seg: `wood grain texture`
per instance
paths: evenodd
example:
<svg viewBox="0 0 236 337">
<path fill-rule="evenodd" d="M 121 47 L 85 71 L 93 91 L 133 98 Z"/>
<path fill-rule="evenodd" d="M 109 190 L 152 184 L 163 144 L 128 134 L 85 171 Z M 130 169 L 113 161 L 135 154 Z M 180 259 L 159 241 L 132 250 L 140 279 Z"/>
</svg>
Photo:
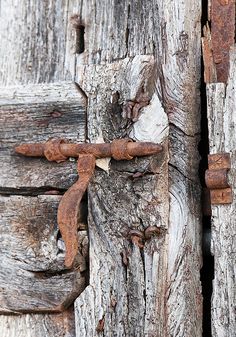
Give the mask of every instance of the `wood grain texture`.
<svg viewBox="0 0 236 337">
<path fill-rule="evenodd" d="M 73 141 L 85 141 L 85 125 L 86 121 L 85 108 L 85 99 L 73 83 L 61 83 L 34 85 L 29 85 L 1 88 L 0 99 L 0 154 L 1 166 L 0 191 L 4 192 L 14 189 L 29 189 L 36 188 L 67 189 L 76 179 L 76 163 L 68 161 L 60 164 L 50 163 L 46 159 L 34 158 L 26 158 L 15 153 L 14 148 L 17 144 L 35 142 L 42 142 L 46 141 L 50 138 L 64 138 Z"/>
<path fill-rule="evenodd" d="M 85 107 L 86 99 L 69 81 L 73 81 L 75 62 L 75 46 L 76 38 L 75 29 L 70 19 L 77 1 L 54 0 L 50 1 L 13 0 L 7 1 L 3 0 L 0 4 L 0 60 L 1 112 L 1 182 L 1 194 L 26 194 L 27 198 L 10 196 L 6 205 L 6 197 L 0 197 L 6 207 L 1 210 L 1 223 L 5 229 L 10 220 L 14 218 L 15 226 L 10 226 L 12 233 L 6 231 L 2 234 L 10 245 L 6 243 L 0 257 L 10 264 L 1 269 L 1 279 L 9 270 L 8 266 L 12 266 L 13 279 L 7 274 L 1 285 L 7 283 L 11 285 L 21 282 L 20 287 L 23 298 L 18 294 L 17 298 L 8 296 L 12 308 L 21 309 L 28 305 L 27 297 L 32 307 L 39 303 L 49 308 L 67 297 L 69 289 L 73 289 L 73 295 L 77 295 L 79 283 L 82 278 L 78 269 L 65 274 L 62 265 L 64 245 L 61 239 L 57 240 L 58 230 L 56 226 L 55 213 L 59 197 L 44 196 L 30 197 L 55 189 L 64 190 L 75 180 L 75 162 L 70 162 L 55 166 L 41 160 L 31 161 L 13 155 L 13 146 L 20 141 L 41 141 L 54 136 L 65 137 L 81 141 L 85 141 Z M 46 315 L 31 314 L 17 315 L 0 315 L 0 337 L 36 337 L 75 336 L 73 312 L 60 314 Z M 43 297 L 38 292 L 35 300 L 29 293 L 33 290 L 41 290 Z M 86 246 L 82 245 L 84 257 L 86 255 Z M 43 231 L 36 228 L 37 223 Z M 54 280 L 59 283 L 54 286 Z M 40 274 L 45 280 L 39 278 Z M 55 85 L 45 84 L 50 82 Z M 4 305 L 6 311 L 6 300 Z"/>
<path fill-rule="evenodd" d="M 199 98 L 200 58 L 200 1 L 177 2 L 155 1 L 118 2 L 114 1 L 90 1 L 82 4 L 78 13 L 85 25 L 85 51 L 83 56 L 77 56 L 77 71 L 76 80 L 88 97 L 88 134 L 90 141 L 105 140 L 128 136 L 138 140 L 149 140 L 165 143 L 169 138 L 169 172 L 166 171 L 167 155 L 163 159 L 157 158 L 156 170 L 152 168 L 153 161 L 147 158 L 133 161 L 129 163 L 111 163 L 109 173 L 97 171 L 89 189 L 90 209 L 89 221 L 90 239 L 90 284 L 76 301 L 76 327 L 78 336 L 128 336 L 202 336 L 201 322 L 202 308 L 201 288 L 199 274 L 201 266 L 200 235 L 200 193 L 198 177 L 198 157 L 197 148 L 200 130 Z M 127 230 L 134 227 L 142 231 L 151 224 L 161 228 L 161 235 L 145 243 L 143 251 L 127 239 Z M 137 104 L 144 95 L 149 98 L 149 104 L 139 111 L 137 122 L 133 123 L 132 118 L 126 111 L 127 101 Z M 139 179 L 130 182 L 128 177 L 140 172 Z M 167 198 L 167 188 L 169 188 L 170 206 Z"/>
<path fill-rule="evenodd" d="M 59 230 L 57 226 L 56 217 L 58 204 L 61 196 L 42 195 L 37 197 L 26 197 L 18 196 L 0 197 L 0 211 L 1 215 L 0 224 L 0 236 L 1 240 L 0 255 L 0 283 L 1 287 L 0 298 L 0 312 L 29 312 L 60 311 L 69 306 L 72 302 L 84 288 L 85 276 L 80 274 L 86 270 L 86 265 L 83 246 L 86 246 L 86 232 L 80 232 L 80 252 L 77 258 L 77 269 L 66 271 L 64 266 L 65 250 L 58 235 Z"/>
<path fill-rule="evenodd" d="M 109 140 L 129 135 L 135 139 L 163 142 L 166 150 L 169 135 L 170 163 L 169 178 L 167 170 L 168 150 L 160 157 L 134 160 L 130 163 L 111 163 L 110 174 L 97 170 L 89 192 L 90 200 L 90 284 L 76 302 L 77 336 L 98 336 L 102 333 L 106 336 L 201 336 L 201 301 L 199 276 L 200 262 L 200 248 L 199 187 L 197 177 L 198 158 L 196 146 L 199 132 L 199 104 L 198 93 L 200 70 L 200 1 L 136 1 L 90 0 L 85 2 L 73 1 L 49 1 L 42 4 L 38 2 L 13 0 L 1 2 L 1 32 L 8 53 L 0 52 L 1 76 L 1 85 L 53 82 L 75 79 L 88 96 L 88 136 L 90 141 Z M 160 235 L 147 240 L 142 250 L 127 238 L 127 229 L 136 228 L 142 231 L 149 225 L 156 225 L 161 231 Z M 146 94 L 150 103 L 138 112 L 138 121 L 134 124 L 125 108 L 127 102 L 139 103 Z M 85 53 L 75 55 L 76 27 L 80 21 L 85 25 Z M 46 336 L 54 337 L 58 325 L 40 322 L 38 316 L 26 315 L 18 324 L 27 331 L 27 320 L 35 319 L 43 329 L 47 326 Z M 6 335 L 6 322 L 1 319 L 0 325 Z M 109 160 L 99 165 L 108 169 Z M 28 27 L 19 31 L 19 26 Z M 150 120 L 156 127 L 150 127 Z M 170 210 L 168 199 L 171 195 Z"/>
<path fill-rule="evenodd" d="M 24 0 L 2 0 L 0 10 L 0 23 L 1 41 L 0 60 L 0 85 L 13 85 L 33 83 L 45 83 L 69 80 L 73 78 L 66 64 L 70 64 L 74 57 L 73 53 L 68 42 L 68 24 L 70 12 L 68 10 L 69 1 L 60 0 L 40 1 Z"/>
<path fill-rule="evenodd" d="M 50 336 L 65 337 L 75 337 L 75 331 L 74 320 L 73 318 L 74 314 L 72 310 L 57 314 L 45 314 L 23 315 L 1 315 L 1 336 L 4 337 L 46 337 Z"/>
<path fill-rule="evenodd" d="M 213 154 L 220 152 L 225 152 L 230 153 L 231 159 L 231 169 L 229 174 L 229 178 L 233 193 L 233 203 L 229 205 L 212 205 L 212 241 L 211 248 L 214 259 L 214 272 L 212 304 L 212 336 L 217 337 L 235 337 L 236 325 L 235 309 L 236 305 L 236 291 L 235 287 L 236 271 L 236 248 L 235 243 L 236 231 L 235 227 L 236 191 L 236 150 L 235 128 L 236 128 L 235 113 L 236 98 L 235 93 L 236 69 L 236 49 L 234 46 L 230 53 L 230 68 L 227 86 L 222 83 L 216 83 L 207 85 L 209 141 L 210 143 L 210 153 Z"/>
</svg>

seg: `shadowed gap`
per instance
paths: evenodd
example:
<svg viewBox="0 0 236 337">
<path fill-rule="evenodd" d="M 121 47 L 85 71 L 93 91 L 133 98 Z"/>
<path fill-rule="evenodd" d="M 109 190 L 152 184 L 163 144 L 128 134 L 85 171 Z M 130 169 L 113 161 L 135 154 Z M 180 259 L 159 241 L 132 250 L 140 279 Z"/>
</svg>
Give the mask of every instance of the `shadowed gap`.
<svg viewBox="0 0 236 337">
<path fill-rule="evenodd" d="M 211 216 L 203 214 L 202 221 L 202 226 L 203 236 L 202 243 L 203 261 L 203 265 L 201 271 L 201 277 L 203 300 L 203 337 L 212 337 L 211 328 L 211 307 L 212 285 L 212 281 L 214 277 L 214 258 L 211 254 L 210 250 L 211 234 Z M 202 189 L 204 192 L 205 186 L 205 171 L 208 167 L 209 142 L 208 135 L 207 107 L 206 89 L 206 85 L 204 81 L 204 69 L 203 58 L 201 61 L 201 86 L 200 90 L 201 96 L 201 140 L 199 144 L 199 151 L 201 158 L 199 168 L 199 172 Z M 201 22 L 202 28 L 206 24 L 208 17 L 208 1 L 202 0 L 202 15 Z M 201 201 L 206 202 L 205 198 Z"/>
</svg>

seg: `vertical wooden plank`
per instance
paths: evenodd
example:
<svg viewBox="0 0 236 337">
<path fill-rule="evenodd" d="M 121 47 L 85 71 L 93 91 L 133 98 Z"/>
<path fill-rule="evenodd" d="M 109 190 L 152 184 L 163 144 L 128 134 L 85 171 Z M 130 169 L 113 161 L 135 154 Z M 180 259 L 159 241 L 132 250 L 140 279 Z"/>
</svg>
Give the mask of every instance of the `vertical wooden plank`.
<svg viewBox="0 0 236 337">
<path fill-rule="evenodd" d="M 236 230 L 235 226 L 236 192 L 236 140 L 235 131 L 236 125 L 235 115 L 236 97 L 235 92 L 236 70 L 236 48 L 232 47 L 230 54 L 230 61 L 229 76 L 227 86 L 222 83 L 207 84 L 207 101 L 210 154 L 223 152 L 230 153 L 231 159 L 231 169 L 229 173 L 229 179 L 233 192 L 233 203 L 228 205 L 212 205 L 212 239 L 211 248 L 214 259 L 214 273 L 212 303 L 212 336 L 217 337 L 231 337 L 235 336 L 236 326 L 236 318 L 235 314 L 236 298 L 235 282 L 236 276 L 236 249 L 235 242 Z"/>
<path fill-rule="evenodd" d="M 100 332 L 107 336 L 202 336 L 201 286 L 200 281 L 201 255 L 200 234 L 201 230 L 200 207 L 200 191 L 198 177 L 198 147 L 200 128 L 199 95 L 200 61 L 200 25 L 201 1 L 135 1 L 90 1 L 84 2 L 79 13 L 85 25 L 85 51 L 83 61 L 77 58 L 77 71 L 76 80 L 88 96 L 88 136 L 91 141 L 109 141 L 118 137 L 129 137 L 139 140 L 163 141 L 167 156 L 158 157 L 154 168 L 151 159 L 138 160 L 131 163 L 111 163 L 109 173 L 97 170 L 89 190 L 90 208 L 89 222 L 90 238 L 90 285 L 76 301 L 76 327 L 78 336 L 99 336 Z M 146 242 L 143 249 L 129 241 L 128 232 L 134 227 L 142 232 L 149 226 L 157 226 L 162 233 Z M 109 168 L 108 162 L 98 163 L 104 170 Z M 138 179 L 133 181 L 128 177 L 138 175 Z M 165 196 L 168 187 L 170 204 Z M 169 170 L 167 174 L 166 165 L 169 157 Z M 165 145 L 169 139 L 169 154 Z"/>
</svg>

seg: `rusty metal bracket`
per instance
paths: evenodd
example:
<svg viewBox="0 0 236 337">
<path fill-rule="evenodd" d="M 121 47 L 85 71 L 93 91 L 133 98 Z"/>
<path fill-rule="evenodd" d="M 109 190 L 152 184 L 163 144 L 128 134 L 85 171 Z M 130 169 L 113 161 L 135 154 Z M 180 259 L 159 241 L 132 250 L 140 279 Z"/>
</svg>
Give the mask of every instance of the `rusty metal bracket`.
<svg viewBox="0 0 236 337">
<path fill-rule="evenodd" d="M 77 182 L 71 186 L 63 196 L 60 202 L 58 209 L 57 220 L 60 231 L 66 247 L 65 265 L 67 268 L 71 268 L 78 251 L 77 225 L 80 201 L 92 177 L 95 167 L 95 162 L 96 158 L 112 157 L 116 160 L 130 160 L 136 156 L 144 156 L 156 154 L 162 151 L 162 146 L 158 144 L 147 142 L 134 142 L 130 139 L 121 139 L 113 140 L 112 143 L 94 144 L 72 144 L 65 140 L 61 139 L 50 139 L 48 142 L 42 143 L 21 144 L 15 148 L 16 152 L 23 155 L 33 157 L 45 157 L 50 161 L 62 162 L 66 160 L 70 157 L 78 157 L 78 170 L 79 178 Z"/>
<path fill-rule="evenodd" d="M 208 155 L 208 169 L 205 173 L 205 179 L 206 185 L 210 191 L 211 205 L 228 204 L 232 203 L 233 198 L 232 195 L 232 190 L 229 184 L 228 179 L 228 172 L 231 168 L 230 157 L 230 153 L 219 153 L 215 154 Z"/>
<path fill-rule="evenodd" d="M 229 56 L 230 48 L 234 45 L 235 41 L 235 0 L 211 0 L 209 7 L 209 20 L 211 24 L 211 29 L 207 23 L 203 30 L 204 36 L 202 39 L 203 54 L 204 64 L 204 77 L 206 83 L 219 82 L 227 83 L 229 72 Z"/>
</svg>

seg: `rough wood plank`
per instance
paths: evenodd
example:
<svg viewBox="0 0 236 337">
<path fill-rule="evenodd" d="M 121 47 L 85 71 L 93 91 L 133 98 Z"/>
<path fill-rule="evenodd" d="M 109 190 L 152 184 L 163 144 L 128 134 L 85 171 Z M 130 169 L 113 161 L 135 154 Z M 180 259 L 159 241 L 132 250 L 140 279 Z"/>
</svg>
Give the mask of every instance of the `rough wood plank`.
<svg viewBox="0 0 236 337">
<path fill-rule="evenodd" d="M 212 304 L 212 336 L 217 337 L 231 337 L 235 336 L 236 326 L 236 318 L 235 314 L 236 300 L 236 291 L 235 287 L 236 271 L 236 230 L 235 226 L 236 208 L 236 142 L 235 131 L 236 127 L 235 114 L 236 99 L 235 92 L 236 70 L 236 48 L 231 48 L 230 59 L 230 66 L 229 77 L 227 86 L 222 83 L 209 84 L 207 85 L 209 141 L 210 145 L 210 153 L 213 154 L 220 152 L 225 152 L 230 153 L 231 159 L 231 169 L 229 174 L 229 178 L 233 193 L 233 203 L 229 205 L 212 205 L 212 239 L 211 248 L 214 259 L 214 273 Z"/>
<path fill-rule="evenodd" d="M 75 335 L 74 319 L 73 318 L 74 314 L 72 310 L 57 314 L 49 314 L 19 315 L 1 315 L 1 336 L 4 337 L 54 337 L 74 337 Z"/>
<path fill-rule="evenodd" d="M 200 129 L 199 98 L 200 56 L 200 1 L 176 2 L 157 1 L 151 2 L 138 1 L 134 2 L 96 1 L 91 0 L 81 4 L 79 15 L 85 26 L 85 48 L 84 59 L 77 58 L 77 81 L 88 96 L 88 134 L 90 141 L 103 140 L 111 140 L 116 137 L 130 136 L 139 140 L 165 141 L 170 131 L 170 160 L 169 179 L 165 167 L 166 158 L 153 169 L 150 159 L 135 160 L 130 163 L 111 163 L 109 175 L 98 170 L 89 190 L 90 204 L 89 226 L 90 230 L 90 285 L 76 301 L 76 329 L 79 336 L 98 336 L 101 332 L 106 336 L 202 336 L 201 318 L 201 287 L 199 274 L 201 265 L 200 238 L 200 193 L 198 177 L 198 158 L 197 147 Z M 151 225 L 161 226 L 162 234 L 145 243 L 143 251 L 128 241 L 127 232 L 132 226 L 141 230 Z M 139 111 L 138 116 L 133 116 L 127 108 L 127 103 L 138 104 L 144 97 L 148 97 L 148 105 Z M 170 212 L 165 198 L 167 185 L 162 182 L 169 184 Z M 132 175 L 140 177 L 135 181 L 128 181 Z M 161 207 L 166 208 L 167 213 L 161 213 Z"/>
<path fill-rule="evenodd" d="M 165 150 L 156 157 L 136 159 L 131 162 L 111 162 L 109 174 L 103 171 L 97 171 L 89 188 L 90 210 L 89 221 L 90 227 L 90 284 L 98 296 L 90 299 L 87 288 L 81 298 L 76 301 L 77 325 L 77 335 L 85 336 L 91 332 L 91 327 L 96 327 L 92 332 L 91 337 L 99 334 L 97 327 L 99 321 L 104 319 L 105 324 L 103 333 L 107 336 L 111 333 L 126 336 L 142 336 L 146 332 L 156 331 L 157 327 L 162 332 L 164 328 L 164 316 L 158 321 L 159 314 L 164 312 L 164 285 L 163 278 L 166 274 L 165 253 L 165 232 L 168 226 L 168 155 L 167 148 L 168 126 L 168 119 L 160 104 L 151 104 L 147 108 L 150 117 L 157 113 L 161 123 L 156 122 L 156 127 L 159 131 L 148 133 L 147 124 L 143 123 L 143 127 L 140 133 L 145 134 L 146 140 L 151 140 L 162 143 Z M 129 130 L 127 118 L 122 120 L 122 105 L 116 100 L 110 104 L 111 98 L 117 95 L 122 102 L 135 97 L 140 88 L 149 89 L 145 85 L 154 67 L 153 56 L 136 56 L 133 61 L 126 59 L 108 65 L 81 67 L 80 71 L 79 83 L 85 91 L 89 93 L 89 134 L 90 140 L 102 139 L 111 140 L 115 137 L 125 136 Z M 143 249 L 130 241 L 129 232 L 133 228 L 142 232 L 151 225 L 157 226 L 161 234 L 146 241 Z M 97 85 L 99 85 L 99 93 L 93 94 Z M 141 178 L 134 178 L 137 171 L 141 174 Z M 160 101 L 154 93 L 152 100 Z M 88 305 L 81 305 L 84 297 Z M 92 309 L 95 316 L 89 315 Z M 160 296 L 156 297 L 157 290 Z M 94 318 L 95 322 L 90 320 Z"/>
<path fill-rule="evenodd" d="M 68 23 L 72 14 L 69 10 L 69 6 L 77 3 L 77 1 L 50 0 L 45 2 L 33 2 L 30 0 L 1 0 L 0 17 L 1 47 L 0 52 L 0 85 L 15 85 L 33 83 L 45 83 L 69 80 L 73 80 L 73 73 L 69 72 L 70 65 L 74 63 L 75 55 L 71 44 L 74 40 L 69 38 L 71 28 Z"/>
<path fill-rule="evenodd" d="M 85 141 L 85 131 L 86 117 L 85 108 L 86 100 L 77 88 L 74 83 L 59 82 L 61 83 L 34 85 L 29 85 L 1 88 L 0 92 L 0 156 L 1 168 L 0 187 L 2 192 L 13 189 L 39 188 L 68 188 L 76 179 L 76 163 L 68 161 L 60 164 L 50 163 L 46 159 L 34 158 L 28 158 L 18 155 L 14 152 L 14 147 L 20 143 L 35 142 L 42 142 L 52 138 L 64 138 L 73 141 L 81 142 Z"/>
<path fill-rule="evenodd" d="M 52 310 L 59 311 L 71 304 L 72 302 L 84 288 L 85 276 L 80 273 L 86 271 L 86 256 L 81 255 L 86 247 L 86 232 L 80 233 L 79 238 L 81 247 L 80 252 L 77 258 L 77 269 L 66 271 L 64 265 L 65 250 L 58 233 L 59 232 L 56 220 L 57 209 L 61 196 L 42 195 L 37 197 L 24 197 L 20 196 L 0 197 L 0 211 L 1 215 L 0 224 L 0 236 L 1 240 L 0 255 L 0 312 L 40 312 Z"/>
<path fill-rule="evenodd" d="M 5 95 L 6 91 L 2 86 L 16 86 L 22 85 L 44 83 L 41 87 L 28 87 L 27 97 L 32 97 L 32 101 L 28 103 L 31 109 L 33 108 L 35 115 L 31 114 L 34 130 L 30 133 L 14 118 L 15 122 L 20 128 L 25 130 L 25 134 L 22 140 L 43 139 L 43 135 L 53 137 L 54 133 L 58 136 L 69 136 L 74 139 L 84 141 L 84 130 L 82 133 L 77 121 L 78 116 L 82 111 L 81 96 L 77 90 L 71 88 L 73 99 L 65 89 L 63 96 L 70 96 L 71 121 L 68 112 L 68 106 L 60 100 L 60 94 L 53 92 L 53 88 L 44 84 L 50 82 L 71 81 L 74 77 L 76 42 L 76 29 L 70 19 L 78 7 L 78 1 L 49 0 L 45 2 L 26 0 L 2 0 L 0 4 L 0 39 L 1 43 L 0 54 L 0 85 Z M 29 336 L 53 337 L 58 336 L 75 337 L 73 314 L 64 313 L 57 315 L 42 315 L 0 316 L 0 329 L 2 337 Z M 35 169 L 30 172 L 34 171 L 34 182 L 33 184 L 31 172 L 27 178 L 22 170 L 29 164 L 19 157 L 24 166 L 17 161 L 18 172 L 21 176 L 22 182 L 13 180 L 13 176 L 0 184 L 4 186 L 2 193 L 24 193 L 28 195 L 42 193 L 47 187 L 66 188 L 75 179 L 74 163 L 58 165 L 56 170 L 47 164 L 37 162 L 34 167 L 45 167 L 40 172 L 40 178 L 38 183 Z M 50 98 L 54 106 L 63 107 L 63 111 L 67 113 L 63 116 L 54 118 L 50 115 L 51 109 L 46 108 L 47 101 L 46 97 L 51 92 L 55 96 Z M 43 102 L 38 100 L 37 95 L 31 95 L 33 89 L 48 88 L 45 98 L 44 114 L 38 110 L 36 116 L 36 100 L 38 107 L 42 108 Z M 9 148 L 19 140 L 18 129 L 13 129 L 11 137 L 13 144 L 8 144 Z M 54 234 L 48 240 L 47 247 L 54 247 Z M 54 120 L 61 120 L 60 127 L 56 128 Z M 36 122 L 40 122 L 39 116 L 42 116 L 42 124 L 37 127 Z M 59 240 L 59 247 L 63 252 L 63 243 Z M 66 292 L 65 283 L 61 289 Z M 16 117 L 15 109 L 11 117 Z M 47 266 L 45 259 L 41 264 Z M 41 183 L 46 188 L 40 189 Z M 26 113 L 33 112 L 27 108 Z M 5 208 L 3 215 L 8 213 Z M 55 97 L 60 101 L 55 103 Z M 11 165 L 14 160 L 11 156 Z M 57 83 L 54 89 L 58 89 Z M 41 214 L 41 208 L 37 210 Z M 25 101 L 26 96 L 22 95 Z M 23 119 L 25 124 L 27 119 Z M 26 235 L 31 233 L 27 231 Z"/>
</svg>

